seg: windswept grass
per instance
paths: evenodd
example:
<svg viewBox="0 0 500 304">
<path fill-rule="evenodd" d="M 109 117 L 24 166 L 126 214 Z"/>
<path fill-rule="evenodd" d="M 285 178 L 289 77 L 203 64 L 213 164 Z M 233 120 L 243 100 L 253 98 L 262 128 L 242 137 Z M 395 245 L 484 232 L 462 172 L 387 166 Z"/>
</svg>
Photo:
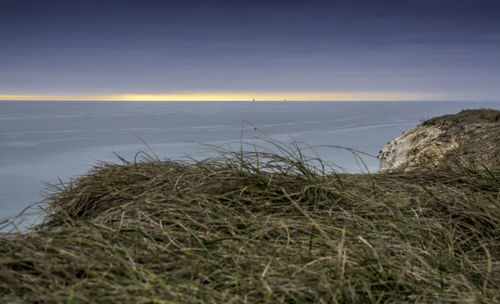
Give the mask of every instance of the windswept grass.
<svg viewBox="0 0 500 304">
<path fill-rule="evenodd" d="M 486 108 L 481 108 L 477 109 L 471 109 L 463 110 L 456 114 L 442 116 L 423 121 L 424 124 L 436 124 L 451 123 L 470 123 L 485 122 L 494 123 L 500 121 L 500 111 L 498 110 Z"/>
<path fill-rule="evenodd" d="M 120 165 L 99 164 L 87 174 L 58 188 L 51 196 L 47 220 L 32 233 L 0 237 L 0 298 L 3 303 L 29 302 L 160 303 L 362 303 L 370 302 L 423 303 L 500 303 L 500 177 L 498 173 L 487 171 L 416 171 L 409 174 L 361 174 L 355 175 L 327 173 L 319 160 L 308 161 L 299 152 L 284 149 L 280 154 L 221 151 L 221 157 L 199 162 L 186 163 L 153 159 Z"/>
</svg>

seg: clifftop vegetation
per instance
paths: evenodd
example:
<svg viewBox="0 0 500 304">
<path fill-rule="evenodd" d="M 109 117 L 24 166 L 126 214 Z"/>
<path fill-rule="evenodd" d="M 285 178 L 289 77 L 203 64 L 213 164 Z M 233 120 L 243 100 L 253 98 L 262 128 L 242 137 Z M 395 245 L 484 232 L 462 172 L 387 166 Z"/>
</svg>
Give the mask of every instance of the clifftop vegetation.
<svg viewBox="0 0 500 304">
<path fill-rule="evenodd" d="M 267 303 L 347 303 L 385 302 L 454 303 L 459 302 L 496 303 L 500 302 L 500 172 L 461 168 L 454 171 L 415 170 L 409 173 L 402 172 L 354 175 L 329 173 L 323 170 L 320 162 L 308 160 L 297 150 L 280 146 L 282 154 L 221 152 L 220 158 L 188 163 L 150 159 L 134 163 L 96 165 L 89 173 L 63 185 L 54 186 L 45 222 L 31 233 L 4 235 L 0 238 L 0 300 L 4 303 Z"/>
</svg>

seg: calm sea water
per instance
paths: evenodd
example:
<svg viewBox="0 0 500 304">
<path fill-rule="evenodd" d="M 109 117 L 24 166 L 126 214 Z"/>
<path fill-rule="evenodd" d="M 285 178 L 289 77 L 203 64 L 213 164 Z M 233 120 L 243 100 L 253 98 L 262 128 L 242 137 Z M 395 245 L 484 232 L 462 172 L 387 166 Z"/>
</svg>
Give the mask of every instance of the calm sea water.
<svg viewBox="0 0 500 304">
<path fill-rule="evenodd" d="M 0 101 L 0 218 L 14 215 L 30 204 L 42 200 L 43 182 L 57 183 L 59 178 L 65 180 L 83 173 L 98 161 L 118 161 L 113 151 L 131 160 L 138 151 L 148 149 L 142 141 L 146 142 L 160 157 L 176 159 L 189 155 L 199 159 L 214 154 L 198 143 L 221 145 L 233 141 L 233 148 L 238 149 L 240 139 L 257 142 L 257 137 L 265 136 L 288 143 L 294 140 L 313 146 L 320 145 L 338 145 L 353 148 L 376 156 L 388 141 L 400 135 L 403 131 L 419 124 L 421 120 L 448 113 L 455 113 L 462 109 L 482 107 L 500 108 L 500 102 L 284 102 L 67 102 L 45 101 Z M 352 172 L 360 172 L 360 168 L 351 153 L 341 149 L 319 147 L 315 149 L 322 158 Z M 363 157 L 369 170 L 377 171 L 379 164 L 377 158 Z"/>
</svg>

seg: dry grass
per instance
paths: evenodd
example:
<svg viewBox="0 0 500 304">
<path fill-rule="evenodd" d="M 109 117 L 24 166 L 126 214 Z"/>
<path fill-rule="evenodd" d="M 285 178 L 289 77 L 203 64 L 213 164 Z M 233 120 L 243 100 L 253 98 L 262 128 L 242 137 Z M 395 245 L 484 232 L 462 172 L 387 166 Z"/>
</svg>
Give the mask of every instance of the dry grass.
<svg viewBox="0 0 500 304">
<path fill-rule="evenodd" d="M 188 163 L 154 160 L 118 165 L 100 164 L 85 175 L 57 189 L 50 197 L 49 213 L 44 224 L 31 233 L 0 237 L 0 298 L 2 303 L 62 303 L 73 302 L 110 303 L 360 303 L 372 302 L 423 303 L 500 303 L 500 217 L 499 174 L 487 171 L 436 172 L 422 171 L 405 174 L 325 174 L 320 162 L 313 168 L 298 151 L 283 149 L 281 154 L 223 152 L 220 158 Z"/>
<path fill-rule="evenodd" d="M 436 124 L 441 125 L 444 123 L 472 123 L 485 122 L 494 123 L 500 121 L 500 111 L 498 110 L 486 108 L 481 108 L 477 109 L 471 109 L 463 110 L 456 114 L 448 115 L 437 117 L 427 120 L 422 121 L 423 123 L 428 125 Z"/>
<path fill-rule="evenodd" d="M 483 109 L 465 110 L 461 111 L 458 115 L 464 115 L 462 116 L 469 115 L 475 115 L 481 119 L 492 122 L 495 122 L 500 121 L 500 111 L 492 109 L 488 109 L 482 108 Z"/>
</svg>

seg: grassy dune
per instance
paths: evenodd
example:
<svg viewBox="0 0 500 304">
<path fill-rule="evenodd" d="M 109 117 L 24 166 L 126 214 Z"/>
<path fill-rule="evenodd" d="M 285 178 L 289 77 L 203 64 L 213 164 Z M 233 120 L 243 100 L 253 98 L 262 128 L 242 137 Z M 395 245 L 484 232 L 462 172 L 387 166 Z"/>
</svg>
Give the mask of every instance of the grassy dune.
<svg viewBox="0 0 500 304">
<path fill-rule="evenodd" d="M 414 303 L 500 303 L 500 172 L 466 170 L 418 171 L 410 173 L 360 174 L 325 174 L 320 162 L 310 162 L 295 149 L 283 149 L 281 154 L 222 152 L 221 157 L 199 162 L 186 163 L 151 159 L 122 165 L 100 164 L 85 175 L 54 190 L 45 222 L 33 233 L 0 236 L 0 302 L 5 303 L 77 303 L 81 302 L 104 303 L 373 303 L 379 302 Z"/>
</svg>

